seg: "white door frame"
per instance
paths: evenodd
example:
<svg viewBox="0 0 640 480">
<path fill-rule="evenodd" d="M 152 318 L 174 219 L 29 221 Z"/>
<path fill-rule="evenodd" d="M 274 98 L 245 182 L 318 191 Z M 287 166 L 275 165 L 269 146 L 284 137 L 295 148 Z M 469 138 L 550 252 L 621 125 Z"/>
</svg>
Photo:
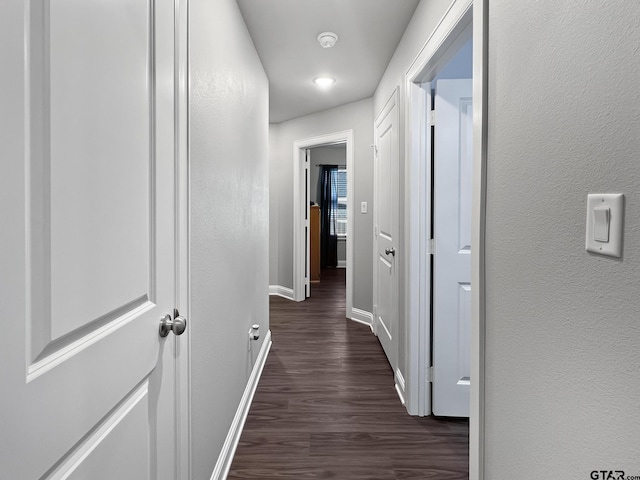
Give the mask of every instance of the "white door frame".
<svg viewBox="0 0 640 480">
<path fill-rule="evenodd" d="M 447 51 L 461 41 L 461 35 L 472 25 L 473 51 L 473 130 L 472 256 L 471 263 L 472 298 L 471 339 L 471 381 L 469 465 L 470 480 L 482 480 L 484 476 L 484 363 L 485 356 L 484 261 L 487 121 L 487 26 L 488 0 L 456 0 L 449 8 L 405 75 L 406 97 L 406 148 L 408 165 L 405 171 L 405 204 L 407 208 L 405 222 L 407 261 L 407 343 L 409 363 L 407 370 L 408 376 L 407 409 L 413 415 L 428 415 L 431 411 L 430 384 L 426 381 L 430 355 L 430 281 L 431 257 L 427 249 L 427 241 L 431 236 L 430 228 L 431 204 L 431 175 L 430 162 L 426 162 L 431 150 L 427 119 L 426 93 L 420 86 L 449 60 Z"/>
<path fill-rule="evenodd" d="M 188 0 L 176 0 L 174 20 L 175 49 L 174 58 L 174 85 L 175 111 L 174 115 L 175 155 L 175 175 L 176 207 L 175 217 L 176 231 L 176 307 L 182 316 L 187 317 L 188 327 L 182 336 L 170 336 L 176 344 L 177 357 L 175 367 L 175 392 L 176 438 L 177 444 L 176 473 L 175 477 L 187 480 L 191 479 L 191 463 L 190 368 L 191 321 L 190 300 L 190 208 L 189 132 L 188 27 Z"/>
<path fill-rule="evenodd" d="M 305 298 L 305 265 L 308 260 L 309 251 L 305 249 L 305 211 L 303 207 L 309 201 L 305 197 L 305 177 L 303 168 L 306 149 L 327 145 L 341 143 L 346 143 L 347 187 L 347 238 L 346 251 L 347 255 L 346 278 L 346 316 L 351 319 L 353 303 L 352 291 L 353 279 L 353 267 L 354 201 L 354 190 L 353 129 L 327 134 L 295 141 L 293 145 L 293 181 L 294 185 L 293 206 L 293 300 L 302 302 Z"/>
</svg>

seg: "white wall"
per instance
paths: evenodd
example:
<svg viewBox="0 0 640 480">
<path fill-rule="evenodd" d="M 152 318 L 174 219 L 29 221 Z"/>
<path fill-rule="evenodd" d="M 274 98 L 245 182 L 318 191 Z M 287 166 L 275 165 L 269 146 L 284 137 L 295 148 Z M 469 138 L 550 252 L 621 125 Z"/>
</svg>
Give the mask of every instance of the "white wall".
<svg viewBox="0 0 640 480">
<path fill-rule="evenodd" d="M 399 119 L 399 145 L 400 149 L 399 188 L 400 195 L 399 208 L 399 224 L 400 229 L 399 242 L 400 246 L 406 245 L 406 238 L 404 234 L 405 224 L 405 175 L 405 146 L 404 142 L 405 134 L 405 104 L 406 100 L 405 83 L 405 75 L 409 68 L 451 4 L 451 0 L 422 0 L 418 6 L 379 84 L 374 96 L 374 119 L 379 114 L 396 87 L 399 87 L 398 107 Z M 404 261 L 405 247 L 398 247 L 396 259 L 399 279 L 399 332 L 398 367 L 406 380 L 407 378 L 408 359 L 406 353 L 406 343 L 407 319 L 405 315 L 407 298 L 402 296 L 405 291 L 407 270 Z"/>
<path fill-rule="evenodd" d="M 310 180 L 310 200 L 311 200 L 319 204 L 320 199 L 319 188 L 320 165 L 334 165 L 346 167 L 346 143 L 345 145 L 318 147 L 311 149 Z"/>
<path fill-rule="evenodd" d="M 206 479 L 210 477 L 244 390 L 255 359 L 268 328 L 268 82 L 234 0 L 190 0 L 190 101 L 191 291 L 191 397 L 192 479 Z M 248 329 L 253 322 L 261 325 L 261 340 L 254 343 L 252 352 L 248 352 Z"/>
<path fill-rule="evenodd" d="M 486 478 L 589 478 L 592 470 L 624 470 L 627 475 L 640 475 L 640 299 L 640 69 L 640 3 L 636 1 L 591 2 L 521 1 L 492 0 L 489 4 L 489 115 L 486 258 L 486 471 Z M 626 205 L 623 259 L 616 259 L 590 254 L 584 250 L 587 193 L 625 193 Z"/>
<path fill-rule="evenodd" d="M 355 205 L 359 206 L 361 201 L 368 201 L 369 213 L 362 215 L 357 207 L 354 222 L 354 265 L 353 308 L 372 312 L 372 283 L 373 231 L 371 210 L 373 202 L 373 160 L 370 146 L 373 142 L 373 134 L 372 99 L 367 99 L 336 108 L 277 124 L 270 125 L 270 233 L 270 264 L 269 283 L 293 289 L 293 145 L 295 141 L 351 129 L 354 133 L 354 163 L 353 172 L 355 181 L 354 196 Z"/>
</svg>

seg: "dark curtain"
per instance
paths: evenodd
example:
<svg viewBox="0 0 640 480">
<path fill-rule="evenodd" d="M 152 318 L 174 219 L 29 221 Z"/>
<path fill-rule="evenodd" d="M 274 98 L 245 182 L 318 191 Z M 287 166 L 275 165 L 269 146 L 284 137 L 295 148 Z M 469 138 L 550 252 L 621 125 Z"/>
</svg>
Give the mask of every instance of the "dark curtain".
<svg viewBox="0 0 640 480">
<path fill-rule="evenodd" d="M 333 267 L 337 267 L 337 242 L 335 213 L 338 205 L 337 178 L 338 166 L 321 166 L 320 177 L 320 197 L 321 219 L 321 268 Z"/>
</svg>

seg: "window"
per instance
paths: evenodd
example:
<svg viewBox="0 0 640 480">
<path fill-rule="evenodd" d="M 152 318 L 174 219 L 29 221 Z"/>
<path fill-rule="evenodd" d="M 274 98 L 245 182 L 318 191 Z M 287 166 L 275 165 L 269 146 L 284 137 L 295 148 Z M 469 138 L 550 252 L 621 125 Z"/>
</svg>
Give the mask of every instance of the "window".
<svg viewBox="0 0 640 480">
<path fill-rule="evenodd" d="M 347 170 L 340 168 L 331 173 L 336 176 L 332 180 L 333 185 L 337 185 L 337 208 L 332 210 L 333 221 L 331 223 L 333 231 L 333 225 L 335 225 L 335 231 L 331 232 L 331 233 L 340 237 L 346 237 L 347 233 Z"/>
</svg>

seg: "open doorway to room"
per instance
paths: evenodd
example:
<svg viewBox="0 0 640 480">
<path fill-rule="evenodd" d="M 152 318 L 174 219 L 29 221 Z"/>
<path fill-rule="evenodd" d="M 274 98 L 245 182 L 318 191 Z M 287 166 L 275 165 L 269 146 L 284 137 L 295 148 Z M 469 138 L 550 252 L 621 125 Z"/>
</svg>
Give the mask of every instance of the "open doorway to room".
<svg viewBox="0 0 640 480">
<path fill-rule="evenodd" d="M 426 83 L 430 121 L 429 126 L 433 146 L 430 157 L 432 185 L 430 190 L 431 210 L 426 212 L 432 228 L 433 249 L 430 287 L 431 308 L 431 352 L 432 378 L 431 407 L 434 415 L 453 417 L 469 417 L 470 394 L 471 302 L 471 221 L 473 121 L 472 102 L 472 41 L 470 32 L 464 34 L 462 46 L 452 45 L 452 58 Z"/>
<path fill-rule="evenodd" d="M 310 203 L 310 280 L 311 288 L 307 296 L 312 294 L 313 284 L 322 282 L 322 271 L 331 268 L 346 268 L 347 264 L 346 251 L 348 228 L 347 201 L 348 195 L 346 153 L 346 143 L 338 143 L 309 149 L 310 159 L 309 175 L 310 179 L 309 199 Z"/>
<path fill-rule="evenodd" d="M 414 234 L 410 235 L 410 309 L 417 314 L 411 316 L 410 331 L 418 332 L 410 347 L 414 386 L 409 396 L 409 411 L 414 414 L 469 418 L 471 365 L 471 322 L 473 285 L 471 281 L 473 150 L 473 55 L 472 10 L 470 5 L 453 20 L 439 44 L 419 60 L 407 76 L 411 117 L 410 133 L 412 140 L 418 140 L 412 147 L 408 182 L 417 199 L 415 208 L 410 209 L 410 223 Z"/>
<path fill-rule="evenodd" d="M 467 309 L 468 313 L 452 316 L 459 326 L 464 317 L 466 333 L 457 337 L 455 385 L 467 387 L 465 413 L 469 418 L 469 470 L 471 479 L 483 479 L 484 399 L 483 395 L 484 375 L 484 210 L 486 195 L 486 141 L 487 137 L 486 84 L 487 40 L 486 2 L 469 0 L 455 3 L 436 29 L 405 76 L 407 93 L 407 134 L 408 158 L 405 185 L 412 198 L 408 213 L 408 243 L 407 262 L 410 266 L 407 304 L 409 317 L 408 332 L 409 380 L 408 411 L 416 416 L 433 414 L 432 390 L 438 377 L 433 368 L 436 359 L 432 347 L 438 341 L 433 323 L 436 314 L 432 294 L 437 277 L 434 258 L 438 253 L 436 238 L 439 227 L 437 221 L 438 185 L 436 152 L 438 140 L 432 125 L 437 129 L 440 118 L 435 100 L 438 80 L 443 78 L 448 63 L 463 49 L 471 53 L 471 90 L 463 94 L 464 100 L 457 99 L 458 130 L 457 149 L 457 180 L 453 188 L 457 196 L 455 222 L 455 255 L 466 254 L 470 260 L 465 268 L 471 273 L 466 281 L 458 280 L 457 285 L 466 287 L 465 295 L 459 295 L 462 288 L 458 288 L 458 312 Z M 431 84 L 436 81 L 435 92 Z M 460 215 L 464 207 L 469 210 Z"/>
<path fill-rule="evenodd" d="M 294 142 L 294 283 L 294 300 L 302 301 L 312 295 L 314 283 L 322 282 L 321 268 L 344 268 L 346 280 L 346 318 L 352 317 L 353 252 L 353 135 L 353 131 L 349 130 Z"/>
</svg>

